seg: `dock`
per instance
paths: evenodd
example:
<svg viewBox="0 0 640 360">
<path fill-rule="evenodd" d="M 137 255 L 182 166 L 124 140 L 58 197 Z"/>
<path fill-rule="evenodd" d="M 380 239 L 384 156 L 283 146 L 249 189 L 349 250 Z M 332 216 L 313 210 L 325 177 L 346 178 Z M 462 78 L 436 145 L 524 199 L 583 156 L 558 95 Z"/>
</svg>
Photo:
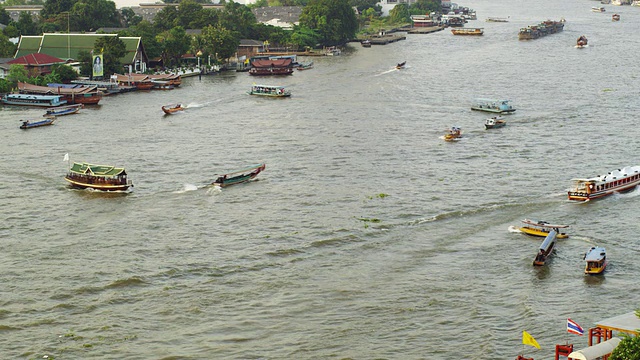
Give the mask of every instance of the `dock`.
<svg viewBox="0 0 640 360">
<path fill-rule="evenodd" d="M 435 26 L 431 27 L 414 27 L 407 31 L 408 34 L 427 34 L 436 32 L 444 30 L 445 26 Z"/>
<path fill-rule="evenodd" d="M 394 34 L 390 35 L 374 36 L 367 39 L 370 41 L 371 45 L 384 45 L 402 40 L 406 40 L 406 36 L 402 35 L 397 35 Z"/>
</svg>

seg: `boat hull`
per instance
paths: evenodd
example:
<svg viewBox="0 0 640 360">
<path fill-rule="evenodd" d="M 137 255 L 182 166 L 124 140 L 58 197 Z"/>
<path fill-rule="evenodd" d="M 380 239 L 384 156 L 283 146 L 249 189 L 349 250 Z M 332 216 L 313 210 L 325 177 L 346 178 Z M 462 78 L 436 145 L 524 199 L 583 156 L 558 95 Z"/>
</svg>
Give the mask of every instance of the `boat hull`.
<svg viewBox="0 0 640 360">
<path fill-rule="evenodd" d="M 164 113 L 170 115 L 170 114 L 174 114 L 178 112 L 182 111 L 186 108 L 182 107 L 170 107 L 162 106 L 162 109 Z"/>
<path fill-rule="evenodd" d="M 39 127 L 53 125 L 55 120 L 51 119 L 47 119 L 47 120 L 40 121 L 32 123 L 24 123 L 20 125 L 20 129 L 26 130 L 27 129 Z"/>
<path fill-rule="evenodd" d="M 622 193 L 630 191 L 637 187 L 638 182 L 624 186 L 623 186 L 589 194 L 584 192 L 570 191 L 568 193 L 568 199 L 572 201 L 576 201 L 583 202 L 592 200 L 597 199 L 611 195 L 615 193 Z"/>
<path fill-rule="evenodd" d="M 244 183 L 252 180 L 266 168 L 265 164 L 256 167 L 252 170 L 247 168 L 247 172 L 239 175 L 234 175 L 241 172 L 231 173 L 235 176 L 230 176 L 230 174 L 225 175 L 221 176 L 211 184 L 217 186 L 224 188 L 233 185 Z"/>
<path fill-rule="evenodd" d="M 545 237 L 549 235 L 549 231 L 545 231 L 541 229 L 537 229 L 529 227 L 524 226 L 519 228 L 521 232 L 529 235 L 541 237 Z M 557 233 L 556 239 L 557 238 L 562 239 L 567 238 L 570 236 L 569 235 L 565 233 Z"/>
<path fill-rule="evenodd" d="M 66 175 L 65 180 L 69 183 L 71 187 L 79 189 L 88 189 L 88 188 L 96 190 L 105 191 L 125 191 L 134 186 L 129 182 L 126 184 L 117 185 L 103 184 L 92 184 L 84 183 L 74 179 L 72 179 L 67 176 Z"/>
</svg>

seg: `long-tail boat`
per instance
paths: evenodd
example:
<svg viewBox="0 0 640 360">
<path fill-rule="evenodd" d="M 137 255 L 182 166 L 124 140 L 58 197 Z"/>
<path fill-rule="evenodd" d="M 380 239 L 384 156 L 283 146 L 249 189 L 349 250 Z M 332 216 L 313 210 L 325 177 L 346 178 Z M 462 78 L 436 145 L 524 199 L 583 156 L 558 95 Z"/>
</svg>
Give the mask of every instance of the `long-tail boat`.
<svg viewBox="0 0 640 360">
<path fill-rule="evenodd" d="M 131 181 L 127 179 L 127 174 L 124 168 L 117 168 L 113 166 L 105 165 L 96 165 L 85 163 L 76 163 L 74 162 L 65 178 L 73 188 L 85 189 L 89 188 L 97 190 L 108 191 L 124 191 L 134 186 Z"/>
<path fill-rule="evenodd" d="M 84 105 L 82 104 L 72 104 L 74 105 L 69 105 L 52 108 L 48 108 L 47 107 L 46 112 L 43 116 L 60 116 L 73 114 L 77 113 L 80 109 L 84 107 Z"/>
<path fill-rule="evenodd" d="M 233 171 L 220 176 L 211 184 L 216 185 L 221 187 L 225 187 L 249 181 L 253 179 L 261 172 L 265 169 L 265 163 L 261 164 L 257 164 L 246 168 Z"/>
<path fill-rule="evenodd" d="M 44 126 L 53 125 L 55 121 L 55 117 L 50 117 L 44 120 L 40 120 L 32 122 L 29 120 L 24 120 L 20 126 L 20 129 L 27 129 Z"/>
<path fill-rule="evenodd" d="M 526 234 L 534 236 L 546 237 L 552 229 L 557 233 L 557 238 L 561 239 L 570 237 L 567 233 L 561 232 L 560 233 L 560 229 L 565 229 L 570 227 L 567 225 L 551 224 L 545 221 L 541 221 L 525 219 L 521 222 L 526 225 L 519 228 L 520 231 Z"/>
<path fill-rule="evenodd" d="M 554 249 L 556 241 L 557 233 L 553 230 L 551 230 L 542 243 L 539 248 L 538 254 L 536 256 L 533 262 L 533 266 L 543 266 L 546 262 L 548 258 L 552 253 Z"/>
</svg>

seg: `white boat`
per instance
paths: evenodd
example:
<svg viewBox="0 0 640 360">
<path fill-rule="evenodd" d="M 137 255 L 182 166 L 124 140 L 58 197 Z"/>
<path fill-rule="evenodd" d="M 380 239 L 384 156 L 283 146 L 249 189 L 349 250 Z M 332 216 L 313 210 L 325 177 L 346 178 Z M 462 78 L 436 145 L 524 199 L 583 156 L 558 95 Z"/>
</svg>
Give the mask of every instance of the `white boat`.
<svg viewBox="0 0 640 360">
<path fill-rule="evenodd" d="M 325 55 L 330 56 L 336 56 L 341 55 L 341 51 L 339 48 L 335 47 L 330 47 L 325 50 Z"/>
<path fill-rule="evenodd" d="M 493 116 L 495 117 L 487 118 L 485 121 L 484 126 L 485 124 L 485 129 L 491 129 L 503 127 L 506 125 L 506 121 L 503 116 Z"/>
<path fill-rule="evenodd" d="M 533 266 L 543 266 L 546 262 L 548 258 L 552 253 L 554 249 L 556 241 L 557 233 L 553 230 L 551 230 L 542 243 L 539 248 L 538 254 L 537 255 L 533 262 Z"/>
<path fill-rule="evenodd" d="M 585 268 L 585 274 L 601 274 L 605 269 L 608 264 L 606 257 L 606 251 L 604 247 L 594 246 L 589 249 L 585 254 L 584 259 L 586 263 Z"/>
<path fill-rule="evenodd" d="M 604 12 L 607 10 L 603 7 L 592 7 L 591 10 L 593 12 Z"/>
<path fill-rule="evenodd" d="M 517 110 L 510 104 L 510 100 L 500 99 L 476 99 L 474 103 L 471 107 L 472 110 L 489 112 L 498 113 L 511 113 Z"/>
<path fill-rule="evenodd" d="M 590 178 L 576 178 L 572 179 L 572 185 L 568 192 L 568 199 L 575 201 L 586 201 L 610 195 L 616 192 L 623 192 L 631 190 L 640 184 L 640 166 L 631 166 L 611 171 L 604 175 L 600 175 Z"/>
<path fill-rule="evenodd" d="M 254 95 L 270 97 L 287 97 L 291 96 L 291 92 L 288 90 L 286 90 L 284 86 L 260 85 L 253 85 L 248 93 L 250 95 Z"/>
</svg>

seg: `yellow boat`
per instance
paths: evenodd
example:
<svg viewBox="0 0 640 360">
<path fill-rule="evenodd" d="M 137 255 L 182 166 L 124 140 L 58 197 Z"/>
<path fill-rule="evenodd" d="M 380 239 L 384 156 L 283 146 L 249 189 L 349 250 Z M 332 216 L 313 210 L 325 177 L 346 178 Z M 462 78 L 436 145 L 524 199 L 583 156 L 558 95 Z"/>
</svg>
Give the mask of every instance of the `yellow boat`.
<svg viewBox="0 0 640 360">
<path fill-rule="evenodd" d="M 527 219 L 521 220 L 525 225 L 519 228 L 520 231 L 529 235 L 544 237 L 548 235 L 551 230 L 555 230 L 557 234 L 557 238 L 562 239 L 570 237 L 565 233 L 560 231 L 559 229 L 564 229 L 570 227 L 567 225 L 563 225 L 551 224 L 544 221 L 539 221 Z"/>
<path fill-rule="evenodd" d="M 606 250 L 602 247 L 595 246 L 590 248 L 583 258 L 586 263 L 585 270 L 585 274 L 595 275 L 603 273 L 608 264 L 606 258 Z"/>
</svg>

